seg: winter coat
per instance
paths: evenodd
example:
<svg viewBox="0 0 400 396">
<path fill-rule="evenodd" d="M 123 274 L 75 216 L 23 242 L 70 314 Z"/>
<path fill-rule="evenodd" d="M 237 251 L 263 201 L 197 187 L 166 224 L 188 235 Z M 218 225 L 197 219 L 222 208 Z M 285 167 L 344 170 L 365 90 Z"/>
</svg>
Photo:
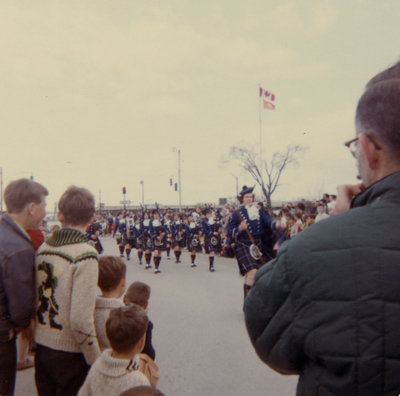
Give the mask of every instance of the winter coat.
<svg viewBox="0 0 400 396">
<path fill-rule="evenodd" d="M 400 234 L 398 227 L 400 216 L 400 172 L 396 172 L 370 186 L 353 200 L 351 210 L 331 217 L 308 228 L 282 246 L 276 259 L 268 263 L 257 272 L 255 283 L 245 302 L 245 318 L 249 335 L 259 357 L 273 369 L 284 374 L 300 374 L 296 395 L 398 395 L 400 391 Z"/>
</svg>

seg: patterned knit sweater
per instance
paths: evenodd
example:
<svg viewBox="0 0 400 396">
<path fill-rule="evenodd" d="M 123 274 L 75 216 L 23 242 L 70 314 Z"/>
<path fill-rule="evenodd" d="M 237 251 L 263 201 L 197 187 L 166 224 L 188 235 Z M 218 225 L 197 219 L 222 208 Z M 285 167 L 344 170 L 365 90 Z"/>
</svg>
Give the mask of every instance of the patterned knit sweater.
<svg viewBox="0 0 400 396">
<path fill-rule="evenodd" d="M 94 313 L 97 290 L 98 270 L 98 255 L 94 248 L 89 245 L 84 234 L 77 230 L 70 228 L 64 228 L 56 230 L 48 240 L 38 249 L 36 262 L 38 307 L 37 312 L 37 323 L 35 335 L 36 342 L 49 348 L 61 351 L 83 353 L 87 363 L 92 364 L 100 354 L 94 323 Z"/>
<path fill-rule="evenodd" d="M 108 339 L 106 335 L 105 325 L 110 313 L 111 309 L 118 308 L 124 306 L 122 300 L 115 298 L 106 298 L 101 296 L 97 296 L 95 310 L 94 314 L 95 326 L 97 336 L 100 349 L 102 351 L 110 347 Z"/>
<path fill-rule="evenodd" d="M 78 394 L 78 396 L 106 396 L 117 395 L 133 387 L 144 385 L 150 385 L 146 376 L 139 371 L 137 371 L 138 365 L 134 360 L 117 359 L 112 356 L 112 349 L 106 349 L 97 360 L 91 368 L 85 381 Z"/>
</svg>

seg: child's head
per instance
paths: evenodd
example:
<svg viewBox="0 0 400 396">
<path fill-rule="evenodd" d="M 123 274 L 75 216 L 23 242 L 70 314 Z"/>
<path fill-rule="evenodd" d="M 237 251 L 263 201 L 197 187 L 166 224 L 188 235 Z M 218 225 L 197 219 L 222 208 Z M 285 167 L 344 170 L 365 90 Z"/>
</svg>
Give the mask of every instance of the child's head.
<svg viewBox="0 0 400 396">
<path fill-rule="evenodd" d="M 129 304 L 136 304 L 146 310 L 150 296 L 151 290 L 150 286 L 140 281 L 136 281 L 130 285 L 124 297 L 124 303 L 128 305 Z"/>
<path fill-rule="evenodd" d="M 125 289 L 126 271 L 126 266 L 124 262 L 118 257 L 114 256 L 101 256 L 99 260 L 99 270 L 98 285 L 104 295 L 111 292 L 116 292 L 119 294 L 118 298 L 121 297 Z"/>
<path fill-rule="evenodd" d="M 65 226 L 85 226 L 90 223 L 95 212 L 95 199 L 93 195 L 89 190 L 75 186 L 70 186 L 61 197 L 58 203 L 59 212 L 59 221 Z"/>
<path fill-rule="evenodd" d="M 137 386 L 133 388 L 127 390 L 120 394 L 119 396 L 164 396 L 164 394 L 158 390 L 149 386 L 146 386 L 142 385 L 144 386 Z"/>
<path fill-rule="evenodd" d="M 132 352 L 133 355 L 140 352 L 143 348 L 145 340 L 145 335 L 148 324 L 148 318 L 146 312 L 141 308 L 135 305 L 129 305 L 111 310 L 108 320 L 106 322 L 106 334 L 110 343 L 111 347 L 114 352 L 127 354 Z"/>
</svg>

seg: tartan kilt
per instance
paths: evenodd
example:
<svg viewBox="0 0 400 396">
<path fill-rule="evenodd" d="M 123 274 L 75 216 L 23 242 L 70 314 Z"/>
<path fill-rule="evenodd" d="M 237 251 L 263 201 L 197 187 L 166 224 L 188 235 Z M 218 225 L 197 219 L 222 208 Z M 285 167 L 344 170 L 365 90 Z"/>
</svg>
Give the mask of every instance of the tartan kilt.
<svg viewBox="0 0 400 396">
<path fill-rule="evenodd" d="M 220 236 L 211 235 L 213 236 L 209 237 L 207 236 L 205 239 L 205 249 L 207 254 L 212 253 L 210 252 L 219 253 L 222 251 L 222 247 L 221 240 Z M 215 237 L 218 243 L 214 244 L 211 242 L 211 238 Z"/>
<path fill-rule="evenodd" d="M 262 264 L 260 260 L 255 260 L 250 254 L 249 246 L 250 242 L 247 244 L 239 243 L 235 243 L 234 250 L 238 265 L 240 274 L 243 276 L 252 269 L 256 269 L 260 268 Z M 261 248 L 261 242 L 255 238 L 255 241 L 258 247 Z M 263 254 L 264 261 L 267 261 Z"/>
<path fill-rule="evenodd" d="M 147 236 L 143 236 L 143 249 L 146 250 L 153 250 L 153 242 L 151 237 L 146 235 Z"/>
<path fill-rule="evenodd" d="M 117 245 L 125 245 L 126 243 L 126 238 L 124 234 L 117 236 L 116 241 Z"/>
<path fill-rule="evenodd" d="M 143 245 L 142 237 L 140 236 L 136 238 L 135 243 L 135 247 L 136 249 L 140 249 L 144 246 Z"/>
<path fill-rule="evenodd" d="M 162 241 L 160 241 L 156 238 L 152 240 L 153 246 L 152 250 L 155 251 L 153 250 L 165 251 L 166 249 L 167 242 L 165 237 Z"/>
<path fill-rule="evenodd" d="M 177 241 L 176 237 L 173 238 L 172 245 L 174 248 L 180 246 L 178 247 L 184 248 L 186 244 L 186 237 L 184 236 L 182 236 L 182 239 L 178 240 Z"/>
<path fill-rule="evenodd" d="M 188 243 L 188 250 L 191 252 L 195 251 L 197 252 L 201 252 L 202 250 L 201 242 L 199 238 L 197 237 L 190 237 Z M 198 241 L 196 246 L 196 242 L 193 245 L 193 241 Z"/>
<path fill-rule="evenodd" d="M 128 244 L 133 248 L 137 247 L 136 246 L 136 239 L 132 237 L 128 237 L 126 240 L 126 244 Z"/>
</svg>

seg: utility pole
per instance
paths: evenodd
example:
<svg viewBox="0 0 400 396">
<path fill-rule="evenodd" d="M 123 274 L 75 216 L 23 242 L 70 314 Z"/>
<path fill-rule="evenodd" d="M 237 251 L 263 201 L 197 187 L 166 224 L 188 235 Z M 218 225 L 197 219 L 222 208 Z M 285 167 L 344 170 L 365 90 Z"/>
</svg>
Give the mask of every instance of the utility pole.
<svg viewBox="0 0 400 396">
<path fill-rule="evenodd" d="M 178 180 L 179 186 L 178 184 L 179 192 L 179 210 L 181 213 L 182 208 L 181 207 L 182 202 L 181 204 L 181 152 L 179 148 L 178 153 Z"/>
<path fill-rule="evenodd" d="M 140 183 L 142 186 L 142 205 L 144 208 L 144 180 L 141 180 Z"/>
<path fill-rule="evenodd" d="M 182 207 L 182 200 L 181 196 L 182 192 L 181 185 L 181 150 L 174 147 L 172 152 L 176 152 L 177 150 L 178 156 L 178 185 L 179 203 L 179 211 L 181 211 Z"/>
</svg>

